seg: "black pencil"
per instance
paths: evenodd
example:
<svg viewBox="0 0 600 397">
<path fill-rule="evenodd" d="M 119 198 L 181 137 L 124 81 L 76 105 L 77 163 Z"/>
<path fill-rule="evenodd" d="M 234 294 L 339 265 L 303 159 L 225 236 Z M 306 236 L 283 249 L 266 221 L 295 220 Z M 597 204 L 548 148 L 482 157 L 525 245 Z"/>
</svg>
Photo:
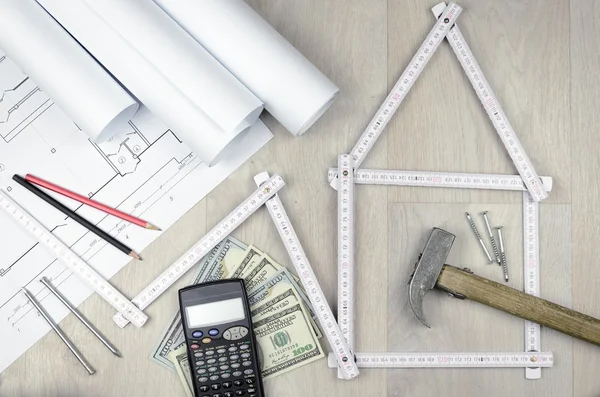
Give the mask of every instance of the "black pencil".
<svg viewBox="0 0 600 397">
<path fill-rule="evenodd" d="M 32 184 L 28 182 L 22 177 L 15 174 L 12 179 L 50 205 L 75 221 L 91 232 L 95 234 L 124 253 L 138 260 L 142 260 L 140 256 L 130 248 L 116 239 L 112 236 L 101 229 L 84 218 Z"/>
</svg>

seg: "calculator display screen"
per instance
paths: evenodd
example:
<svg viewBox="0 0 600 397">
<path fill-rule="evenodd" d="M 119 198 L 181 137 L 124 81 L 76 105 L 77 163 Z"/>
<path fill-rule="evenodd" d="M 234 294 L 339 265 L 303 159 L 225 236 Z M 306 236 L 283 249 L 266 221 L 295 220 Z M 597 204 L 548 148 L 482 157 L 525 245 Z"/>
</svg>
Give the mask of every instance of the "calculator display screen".
<svg viewBox="0 0 600 397">
<path fill-rule="evenodd" d="M 244 308 L 242 298 L 231 299 L 192 306 L 185 307 L 188 326 L 190 328 L 194 328 L 220 324 L 241 320 L 245 318 Z"/>
</svg>

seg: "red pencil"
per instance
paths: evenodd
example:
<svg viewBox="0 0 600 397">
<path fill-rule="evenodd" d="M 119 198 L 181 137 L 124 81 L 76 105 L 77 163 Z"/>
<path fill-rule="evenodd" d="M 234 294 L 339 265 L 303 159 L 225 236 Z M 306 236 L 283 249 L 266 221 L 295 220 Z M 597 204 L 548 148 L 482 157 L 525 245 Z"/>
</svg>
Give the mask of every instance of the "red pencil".
<svg viewBox="0 0 600 397">
<path fill-rule="evenodd" d="M 124 220 L 148 229 L 157 230 L 162 230 L 157 227 L 145 221 L 110 207 L 68 190 L 41 179 L 28 173 L 24 179 L 33 184 L 40 186 L 77 201 Z"/>
</svg>

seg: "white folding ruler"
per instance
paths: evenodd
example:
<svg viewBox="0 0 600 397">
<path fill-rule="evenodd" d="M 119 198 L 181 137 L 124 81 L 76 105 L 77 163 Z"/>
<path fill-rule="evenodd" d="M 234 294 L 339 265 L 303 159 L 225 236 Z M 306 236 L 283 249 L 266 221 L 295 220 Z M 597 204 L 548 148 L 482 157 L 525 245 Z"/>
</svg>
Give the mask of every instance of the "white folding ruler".
<svg viewBox="0 0 600 397">
<path fill-rule="evenodd" d="M 538 341 L 537 350 L 529 352 L 512 352 L 484 353 L 480 352 L 464 353 L 440 353 L 436 352 L 422 353 L 355 353 L 358 367 L 379 368 L 402 368 L 479 367 L 533 367 L 535 371 L 539 371 L 541 367 L 553 366 L 553 356 L 551 352 L 539 352 L 539 331 L 534 339 Z M 524 182 L 520 176 L 476 174 L 479 176 L 468 182 L 471 188 L 498 190 L 503 181 L 511 181 L 515 178 L 519 178 L 520 183 L 505 183 L 505 190 L 521 190 L 526 197 L 531 197 L 524 187 Z M 435 187 L 458 188 L 463 188 L 464 184 L 456 181 L 466 181 L 471 174 L 449 173 L 444 173 L 445 177 L 436 179 Z M 532 229 L 529 225 L 533 223 L 537 226 L 537 216 L 524 216 L 524 233 L 527 237 L 527 243 L 537 248 L 538 240 L 537 227 Z M 342 181 L 340 176 L 340 184 L 338 188 L 338 205 L 342 204 L 346 208 L 353 208 L 354 204 L 351 194 L 346 196 L 349 200 L 340 201 L 339 197 L 343 196 Z M 352 284 L 340 283 L 338 293 L 339 297 L 351 295 L 354 293 Z M 343 241 L 354 241 L 354 232 L 352 227 L 347 231 L 338 235 L 338 245 Z M 432 187 L 432 180 L 406 180 L 408 186 Z M 346 156 L 341 154 L 338 167 L 343 176 L 345 171 L 351 172 L 351 167 L 345 162 Z M 347 272 L 352 275 L 354 262 L 348 262 L 349 269 L 342 269 L 338 260 L 338 273 Z M 543 187 L 545 191 L 550 191 L 552 187 L 552 178 L 546 177 L 541 180 L 547 183 Z M 536 267 L 526 271 L 526 279 L 531 274 L 539 274 Z M 414 175 L 413 171 L 392 171 L 401 173 L 397 175 Z M 363 173 L 363 184 L 369 184 L 372 175 L 366 178 Z M 394 179 L 392 185 L 404 185 L 399 181 Z M 531 203 L 526 203 L 535 207 L 539 204 L 531 199 Z M 338 231 L 342 226 L 342 220 L 338 219 Z M 353 307 L 345 308 L 350 314 L 354 311 Z M 330 367 L 337 367 L 329 359 Z M 376 172 L 386 173 L 391 171 L 383 171 L 376 170 Z M 349 330 L 348 334 L 352 335 L 354 330 Z M 383 184 L 380 179 L 375 184 Z M 348 178 L 348 182 L 352 182 L 353 178 Z M 349 322 L 349 326 L 353 326 L 353 322 Z M 385 182 L 391 179 L 383 178 Z M 527 213 L 529 207 L 524 207 Z M 353 303 L 352 299 L 347 301 Z M 536 286 L 536 282 L 531 285 Z"/>
<path fill-rule="evenodd" d="M 539 203 L 534 200 L 528 192 L 523 192 L 523 218 L 524 230 L 523 234 L 524 246 L 524 292 L 534 296 L 539 297 L 540 287 L 540 268 L 539 245 Z M 533 353 L 541 351 L 541 339 L 540 324 L 525 320 L 525 351 Z M 526 379 L 541 379 L 541 368 L 529 367 L 526 370 Z"/>
<path fill-rule="evenodd" d="M 378 169 L 359 169 L 354 172 L 354 184 L 401 186 L 433 187 L 452 188 L 479 189 L 526 191 L 527 189 L 522 178 L 518 175 L 490 174 L 464 173 L 458 173 L 426 171 L 383 170 Z M 552 177 L 541 176 L 541 180 L 548 192 L 552 187 Z M 337 168 L 329 168 L 328 175 L 329 180 L 338 174 Z"/>
<path fill-rule="evenodd" d="M 147 321 L 148 317 L 137 307 L 68 247 L 25 210 L 9 197 L 7 193 L 0 189 L 0 207 L 41 244 L 47 248 L 60 261 L 79 278 L 83 281 L 119 312 L 122 316 L 130 321 L 136 326 L 141 327 Z"/>
<path fill-rule="evenodd" d="M 276 195 L 265 203 L 267 207 L 271 217 L 276 226 L 281 238 L 312 305 L 324 333 L 330 345 L 334 352 L 331 356 L 339 369 L 339 375 L 344 379 L 351 379 L 358 376 L 359 372 L 351 348 L 344 337 L 319 284 L 286 212 L 280 198 Z M 268 178 L 268 173 L 261 173 L 254 177 L 256 184 L 260 187 Z"/>
<path fill-rule="evenodd" d="M 414 352 L 412 353 L 356 353 L 356 363 L 361 368 L 487 368 L 521 368 L 533 365 L 540 367 L 553 367 L 553 353 L 538 353 L 470 353 L 461 352 L 443 353 L 426 353 Z M 336 361 L 330 356 L 327 363 L 330 368 L 336 368 Z"/>
<path fill-rule="evenodd" d="M 445 9 L 435 25 L 428 35 L 411 61 L 367 127 L 350 153 L 352 157 L 353 164 L 353 168 L 357 169 L 373 146 L 381 133 L 421 73 L 433 54 L 437 49 L 452 26 L 462 11 L 461 7 L 454 3 L 450 3 Z M 337 174 L 330 181 L 332 187 L 337 190 Z"/>
<path fill-rule="evenodd" d="M 354 227 L 354 218 L 353 195 L 354 187 L 352 161 L 350 155 L 344 154 L 339 156 L 338 165 L 339 175 L 338 198 L 338 212 L 337 216 L 338 222 L 338 309 L 337 318 L 343 335 L 351 348 L 354 348 L 354 257 L 354 243 L 352 231 Z M 342 377 L 341 371 L 338 371 L 338 378 Z"/>
<path fill-rule="evenodd" d="M 192 247 L 152 282 L 132 300 L 142 310 L 146 308 L 190 269 L 205 255 L 210 251 L 278 191 L 286 184 L 279 175 L 274 175 L 270 180 L 258 189 L 222 220 Z M 118 312 L 113 318 L 119 327 L 124 327 L 130 322 Z"/>
<path fill-rule="evenodd" d="M 468 77 L 477 95 L 480 100 L 518 171 L 535 201 L 541 201 L 549 196 L 543 188 L 540 179 L 509 121 L 502 109 L 483 73 L 458 27 L 455 23 L 450 29 L 447 38 L 460 63 Z M 445 18 L 446 3 L 440 3 L 431 9 L 435 17 L 440 19 Z"/>
</svg>

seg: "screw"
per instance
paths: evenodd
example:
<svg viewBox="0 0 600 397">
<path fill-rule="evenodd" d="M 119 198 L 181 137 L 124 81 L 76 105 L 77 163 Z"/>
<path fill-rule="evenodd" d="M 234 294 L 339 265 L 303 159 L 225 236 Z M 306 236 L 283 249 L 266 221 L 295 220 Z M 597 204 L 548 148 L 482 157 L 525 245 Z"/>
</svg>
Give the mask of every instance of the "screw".
<svg viewBox="0 0 600 397">
<path fill-rule="evenodd" d="M 500 250 L 501 259 L 504 275 L 505 281 L 508 282 L 509 278 L 507 264 L 506 257 L 504 249 L 504 245 L 502 231 L 502 226 L 494 228 L 497 230 L 499 240 Z"/>
<path fill-rule="evenodd" d="M 489 261 L 489 263 L 492 263 L 493 261 L 489 252 L 482 239 L 480 234 L 477 229 L 477 228 L 468 212 L 465 213 L 471 228 L 477 239 L 478 239 L 481 246 Z"/>
<path fill-rule="evenodd" d="M 496 258 L 498 265 L 501 265 L 501 261 L 499 252 L 496 243 L 494 235 L 493 235 L 489 220 L 487 215 L 488 211 L 485 211 L 480 214 L 483 216 L 486 226 L 491 242 Z"/>
</svg>

